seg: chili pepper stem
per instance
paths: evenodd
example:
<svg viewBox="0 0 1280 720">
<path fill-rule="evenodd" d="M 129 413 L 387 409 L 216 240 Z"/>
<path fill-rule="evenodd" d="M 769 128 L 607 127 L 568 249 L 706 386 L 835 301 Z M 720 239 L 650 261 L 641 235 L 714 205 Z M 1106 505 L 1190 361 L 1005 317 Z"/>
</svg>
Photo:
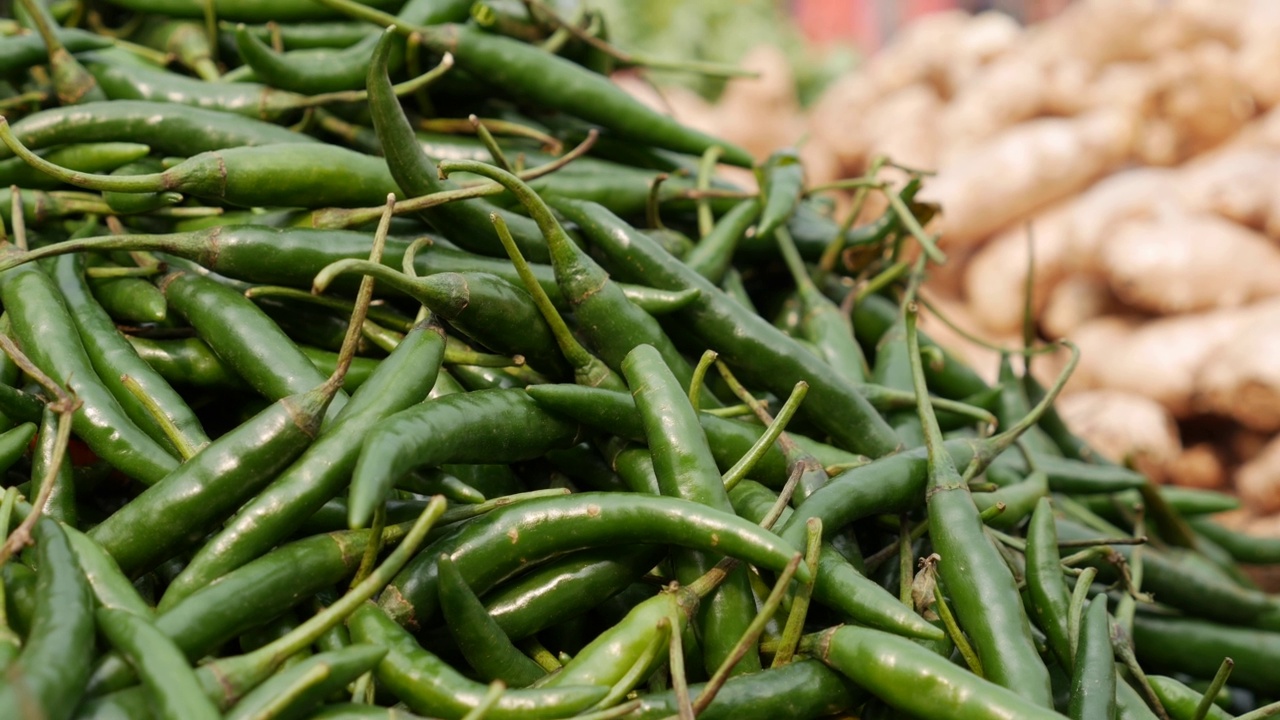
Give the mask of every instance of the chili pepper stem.
<svg viewBox="0 0 1280 720">
<path fill-rule="evenodd" d="M 465 715 L 461 720 L 482 720 L 487 714 L 497 703 L 507 688 L 506 684 L 500 680 L 494 680 L 490 684 L 486 693 L 480 702 Z"/>
<path fill-rule="evenodd" d="M 806 543 L 804 561 L 811 574 L 810 580 L 802 584 L 792 600 L 790 612 L 785 623 L 780 645 L 770 665 L 771 668 L 778 668 L 791 662 L 800 641 L 814 585 L 817 579 L 819 555 L 822 543 L 822 522 L 820 518 L 810 518 L 806 525 Z"/>
<path fill-rule="evenodd" d="M 750 623 L 746 631 L 735 646 L 733 651 L 716 670 L 693 705 L 694 716 L 702 713 L 713 701 L 737 663 L 757 641 L 781 605 L 795 571 L 803 559 L 798 553 L 781 573 L 760 610 Z"/>
<path fill-rule="evenodd" d="M 933 588 L 933 597 L 938 610 L 938 615 L 944 625 L 949 636 L 971 671 L 979 677 L 984 677 L 982 665 L 975 651 L 959 627 L 953 614 L 939 586 L 935 584 Z"/>
<path fill-rule="evenodd" d="M 669 646 L 669 664 L 672 686 L 676 694 L 679 720 L 694 720 L 695 716 L 689 694 L 687 676 L 685 668 L 683 642 L 681 629 L 682 625 L 679 615 L 680 610 L 673 596 L 668 621 L 672 629 Z"/>
<path fill-rule="evenodd" d="M 57 428 L 52 455 L 53 459 L 49 464 L 41 481 L 39 494 L 32 502 L 32 510 L 13 532 L 8 535 L 0 549 L 0 567 L 14 554 L 31 542 L 31 531 L 43 513 L 44 507 L 55 485 L 55 480 L 63 462 L 66 462 L 66 455 L 71 433 L 72 416 L 80 405 L 80 401 L 62 388 L 32 363 L 7 335 L 0 334 L 0 348 L 25 372 L 40 383 L 55 399 L 48 407 L 57 413 Z"/>
<path fill-rule="evenodd" d="M 1205 720 L 1218 694 L 1229 678 L 1234 667 L 1234 662 L 1232 658 L 1226 656 L 1221 663 L 1217 672 L 1209 685 L 1204 692 L 1201 700 L 1195 710 L 1192 720 Z"/>
<path fill-rule="evenodd" d="M 703 353 L 694 369 L 691 377 L 688 396 L 691 404 L 695 411 L 700 410 L 700 399 L 703 391 L 705 375 L 708 370 L 716 360 L 718 355 L 715 351 L 708 349 Z"/>
<path fill-rule="evenodd" d="M 787 424 L 795 414 L 807 394 L 808 384 L 801 380 L 796 385 L 792 393 L 779 411 L 778 415 L 771 420 L 761 436 L 734 466 L 724 473 L 722 480 L 726 490 L 731 490 L 754 469 L 760 460 L 772 447 L 775 441 L 782 435 Z"/>
<path fill-rule="evenodd" d="M 299 625 L 284 636 L 247 654 L 216 660 L 201 667 L 217 679 L 225 692 L 218 703 L 224 708 L 232 704 L 288 658 L 310 645 L 325 632 L 340 622 L 381 589 L 394 577 L 416 552 L 446 507 L 446 502 L 442 496 L 435 496 L 422 512 L 400 544 L 375 571 L 331 605 Z"/>
<path fill-rule="evenodd" d="M 20 142 L 13 133 L 6 119 L 0 115 L 0 140 L 16 155 L 33 167 L 65 183 L 97 191 L 136 192 L 162 192 L 168 190 L 167 175 L 162 173 L 128 176 L 106 175 L 76 172 L 54 164 L 37 155 Z"/>
</svg>

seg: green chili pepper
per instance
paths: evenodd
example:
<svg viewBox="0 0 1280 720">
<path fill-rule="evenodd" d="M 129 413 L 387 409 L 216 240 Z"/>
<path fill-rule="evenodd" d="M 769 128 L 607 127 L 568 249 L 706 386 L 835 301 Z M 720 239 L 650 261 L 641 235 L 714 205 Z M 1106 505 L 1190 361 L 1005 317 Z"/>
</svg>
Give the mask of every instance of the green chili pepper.
<svg viewBox="0 0 1280 720">
<path fill-rule="evenodd" d="M 622 360 L 622 369 L 643 421 L 661 495 L 693 501 L 730 514 L 734 510 L 696 413 L 683 389 L 657 349 L 649 345 L 639 345 Z M 731 655 L 738 638 L 744 634 L 755 613 L 755 603 L 743 568 L 732 572 L 724 583 L 703 600 L 703 608 L 699 611 L 698 626 L 702 639 L 703 659 L 708 673 L 712 673 Z M 691 584 L 714 567 L 716 560 L 706 554 L 680 553 L 673 559 L 677 581 L 685 585 Z M 758 652 L 752 647 L 739 660 L 735 673 L 753 672 L 761 668 Z"/>
<path fill-rule="evenodd" d="M 448 555 L 441 555 L 438 562 L 440 605 L 450 632 L 467 661 L 484 680 L 500 680 L 513 687 L 525 687 L 546 676 L 546 671 L 516 648 L 463 579 Z"/>
<path fill-rule="evenodd" d="M 12 72 L 24 70 L 33 66 L 46 63 L 48 59 L 48 51 L 44 41 L 38 33 L 5 36 L 0 44 L 0 75 L 6 75 Z M 75 28 L 57 28 L 56 33 L 66 52 L 76 53 L 109 47 L 113 45 L 113 39 Z"/>
<path fill-rule="evenodd" d="M 160 173 L 145 175 L 114 176 L 72 172 L 44 160 L 21 145 L 6 122 L 0 117 L 0 139 L 28 163 L 54 177 L 79 187 L 102 191 L 135 192 L 177 192 L 243 206 L 310 207 L 316 205 L 358 207 L 376 203 L 390 193 L 400 194 L 383 160 L 329 144 L 285 143 L 248 147 L 233 147 L 200 153 Z"/>
<path fill-rule="evenodd" d="M 758 673 L 728 679 L 709 706 L 697 716 L 705 720 L 769 720 L 780 717 L 806 720 L 832 715 L 855 708 L 865 699 L 866 693 L 817 660 L 805 659 Z M 677 713 L 677 700 L 673 691 L 662 693 L 648 693 L 639 698 L 640 706 L 633 714 L 626 716 L 635 720 L 659 720 Z M 688 693 L 695 702 L 705 688 L 701 685 L 690 685 Z"/>
<path fill-rule="evenodd" d="M 387 688 L 416 712 L 428 713 L 437 717 L 458 719 L 479 703 L 485 692 L 484 686 L 467 679 L 420 646 L 415 639 L 375 605 L 367 604 L 356 610 L 347 623 L 354 641 L 370 643 L 388 648 L 388 653 L 373 671 L 379 684 Z M 502 695 L 496 706 L 490 709 L 488 717 L 497 720 L 504 718 L 554 718 L 571 716 L 591 706 L 605 695 L 607 689 L 595 687 L 565 687 L 546 689 L 510 690 Z"/>
<path fill-rule="evenodd" d="M 486 595 L 485 608 L 499 628 L 513 640 L 520 640 L 582 614 L 625 589 L 660 562 L 664 555 L 661 548 L 646 545 L 633 548 L 606 548 L 574 552 L 561 559 L 550 562 L 495 589 Z"/>
<path fill-rule="evenodd" d="M 754 313 L 745 310 L 695 272 L 691 270 L 603 208 L 586 203 L 556 200 L 555 206 L 575 222 L 608 257 L 615 271 L 622 277 L 673 290 L 697 288 L 701 295 L 676 315 L 746 381 L 755 382 L 782 396 L 788 394 L 797 381 L 806 380 L 812 389 L 801 413 L 834 437 L 838 445 L 852 451 L 878 456 L 894 452 L 900 443 L 888 425 L 856 390 L 816 357 Z"/>
<path fill-rule="evenodd" d="M 763 197 L 763 204 L 759 223 L 757 229 L 758 234 L 766 238 L 771 237 L 777 229 L 781 228 L 795 210 L 800 201 L 804 189 L 805 179 L 804 168 L 795 149 L 784 149 L 772 153 L 759 170 Z"/>
<path fill-rule="evenodd" d="M 85 281 L 94 298 L 110 318 L 121 324 L 143 325 L 149 323 L 164 323 L 167 318 L 167 306 L 161 293 L 146 279 L 139 277 L 91 277 L 86 273 Z M 86 260 L 86 268 L 102 268 L 125 269 L 89 254 Z M 51 264 L 57 268 L 57 260 Z"/>
<path fill-rule="evenodd" d="M 6 682 L 0 684 L 0 715 L 14 718 L 36 716 L 53 720 L 64 720 L 71 717 L 83 692 L 90 668 L 91 656 L 85 650 L 93 645 L 94 626 L 91 591 L 64 532 L 55 520 L 43 517 L 36 524 L 34 532 L 39 571 L 36 575 L 35 591 L 36 611 L 20 653 L 5 671 Z"/>
<path fill-rule="evenodd" d="M 513 462 L 540 456 L 549 449 L 572 446 L 580 441 L 580 428 L 543 411 L 523 390 L 497 389 L 440 397 L 396 413 L 376 424 L 365 439 L 352 479 L 350 495 L 350 520 L 353 527 L 365 526 L 397 477 L 413 468 L 455 463 L 486 462 Z M 421 437 L 434 438 L 430 443 L 418 442 Z"/>
<path fill-rule="evenodd" d="M 1246 627 L 1230 626 L 1188 617 L 1167 617 L 1140 613 L 1134 616 L 1133 640 L 1139 660 L 1144 667 L 1156 672 L 1179 672 L 1206 679 L 1214 676 L 1223 657 L 1231 657 L 1235 662 L 1231 684 L 1265 693 L 1274 690 L 1274 670 L 1280 658 L 1280 634 Z"/>
<path fill-rule="evenodd" d="M 760 215 L 760 204 L 753 200 L 746 200 L 739 203 L 731 210 L 723 215 L 713 228 L 683 259 L 686 265 L 713 283 L 719 283 L 730 267 L 734 250 Z"/>
<path fill-rule="evenodd" d="M 140 385 L 145 393 L 164 411 L 167 423 L 181 433 L 181 445 L 187 448 L 199 448 L 210 443 L 199 420 L 183 398 L 157 373 L 144 362 L 121 335 L 104 309 L 93 298 L 83 276 L 78 258 L 73 255 L 63 255 L 53 262 L 53 275 L 92 364 L 107 389 L 134 422 L 158 443 L 171 446 L 164 428 L 124 385 L 123 378 L 127 376 Z"/>
<path fill-rule="evenodd" d="M 569 496 L 528 501 L 489 514 L 469 524 L 460 534 L 442 539 L 430 548 L 433 554 L 420 556 L 395 580 L 380 601 L 398 622 L 416 628 L 434 615 L 436 599 L 436 568 L 432 561 L 439 552 L 450 552 L 461 574 L 478 594 L 486 591 L 521 565 L 565 551 L 630 542 L 657 542 L 735 556 L 765 568 L 780 572 L 796 551 L 771 534 L 735 516 L 678 499 L 622 493 L 582 493 Z M 805 582 L 809 571 L 802 565 L 796 576 Z"/>
<path fill-rule="evenodd" d="M 44 480 L 53 464 L 57 464 L 57 473 L 52 477 L 53 487 L 45 503 L 43 511 L 47 516 L 74 527 L 77 519 L 77 510 L 71 463 L 58 455 L 57 442 L 59 414 L 46 406 L 33 453 L 31 472 L 32 484 L 31 497 L 39 497 Z"/>
<path fill-rule="evenodd" d="M 307 717 L 327 698 L 343 690 L 358 677 L 372 670 L 387 653 L 387 648 L 366 644 L 352 644 L 342 649 L 316 654 L 281 671 L 248 693 L 225 714 L 226 720 L 246 720 L 263 716 L 259 713 L 274 711 L 270 716 L 276 720 L 300 720 Z M 288 701 L 287 707 L 280 707 L 282 699 Z"/>
<path fill-rule="evenodd" d="M 392 89 L 386 66 L 393 39 L 392 33 L 384 33 L 375 50 L 368 74 L 369 105 L 374 125 L 392 176 L 407 196 L 415 197 L 455 188 L 453 184 L 441 179 L 434 161 L 424 153 Z M 425 218 L 444 235 L 464 247 L 503 258 L 505 254 L 492 232 L 489 215 L 498 210 L 480 197 L 437 206 L 424 211 Z M 507 224 L 522 254 L 531 261 L 540 262 L 548 258 L 545 245 L 532 220 L 504 211 L 499 214 Z"/>
<path fill-rule="evenodd" d="M 244 146 L 257 146 L 275 143 L 313 143 L 316 139 L 265 122 L 247 118 L 229 117 L 226 113 L 165 103 L 141 101 L 110 101 L 49 109 L 25 117 L 12 125 L 12 133 L 23 145 L 35 149 L 74 142 L 136 142 L 148 144 L 155 153 L 186 156 L 197 153 Z M 0 159 L 13 157 L 8 147 L 0 150 Z"/>
<path fill-rule="evenodd" d="M 96 613 L 99 628 L 117 650 L 136 668 L 148 693 L 156 717 L 165 720 L 220 718 L 217 708 L 201 692 L 199 683 L 187 660 L 169 637 L 156 628 L 149 619 L 126 611 L 101 608 Z"/>
<path fill-rule="evenodd" d="M 1197 710 L 1203 698 L 1202 694 L 1170 677 L 1149 674 L 1146 678 L 1172 720 L 1195 720 Z M 1229 720 L 1232 716 L 1222 709 L 1214 705 L 1210 705 L 1207 714 L 1202 717 L 1208 720 Z"/>
<path fill-rule="evenodd" d="M 1027 617 L 1011 572 L 983 530 L 980 518 L 968 489 L 943 443 L 937 421 L 928 402 L 916 328 L 916 311 L 913 303 L 908 303 L 906 313 L 907 344 L 929 464 L 926 491 L 930 540 L 934 550 L 940 555 L 939 574 L 959 622 L 972 641 L 986 677 L 1041 706 L 1052 708 L 1052 697 L 1047 670 L 1035 647 Z"/>
<path fill-rule="evenodd" d="M 143 617 L 152 617 L 154 612 L 130 581 L 125 577 L 113 559 L 83 533 L 63 524 L 63 529 L 92 590 L 94 596 L 101 607 L 130 612 Z"/>
<path fill-rule="evenodd" d="M 135 425 L 98 377 L 75 329 L 73 318 L 52 279 L 35 266 L 26 266 L 0 274 L 0 299 L 10 320 L 12 335 L 32 361 L 60 384 L 67 385 L 82 403 L 73 418 L 74 431 L 97 455 L 128 475 L 147 484 L 154 484 L 179 464 L 170 454 Z"/>
<path fill-rule="evenodd" d="M 24 456 L 37 432 L 37 424 L 30 422 L 23 423 L 7 430 L 0 434 L 0 468 L 6 471 L 17 463 Z M 37 410 L 42 407 L 38 400 L 24 394 L 24 398 L 28 398 L 35 402 Z"/>
<path fill-rule="evenodd" d="M 1115 659 L 1111 644 L 1110 623 L 1105 596 L 1098 596 L 1090 602 L 1080 629 L 1080 633 L 1071 681 L 1071 698 L 1067 714 L 1074 720 L 1084 720 L 1114 717 L 1116 712 L 1116 682 Z"/>
<path fill-rule="evenodd" d="M 994 720 L 998 718 L 1021 718 L 1025 720 L 1060 720 L 1062 716 L 1015 692 L 978 677 L 929 650 L 909 640 L 873 629 L 850 626 L 844 626 L 825 631 L 815 639 L 807 638 L 805 644 L 811 654 L 849 677 L 858 685 L 898 709 L 919 717 L 932 717 L 944 709 L 950 717 L 966 720 Z"/>
<path fill-rule="evenodd" d="M 220 73 L 214 60 L 210 34 L 198 23 L 189 21 L 164 19 L 153 17 L 146 21 L 134 39 L 141 44 L 160 50 L 173 57 L 180 63 L 193 71 L 205 81 L 214 82 L 220 80 Z"/>
<path fill-rule="evenodd" d="M 1047 498 L 1040 498 L 1033 512 L 1026 537 L 1026 579 L 1030 614 L 1036 625 L 1045 633 L 1050 649 L 1063 667 L 1071 666 L 1073 661 L 1067 623 L 1069 597 L 1060 561 L 1052 509 Z"/>
<path fill-rule="evenodd" d="M 325 382 L 325 377 L 265 313 L 239 292 L 196 274 L 178 270 L 163 276 L 157 283 L 172 307 L 209 343 L 215 354 L 256 390 L 271 401 L 292 395 L 306 392 Z M 330 405 L 326 423 L 346 405 L 346 393 L 339 392 Z"/>
</svg>

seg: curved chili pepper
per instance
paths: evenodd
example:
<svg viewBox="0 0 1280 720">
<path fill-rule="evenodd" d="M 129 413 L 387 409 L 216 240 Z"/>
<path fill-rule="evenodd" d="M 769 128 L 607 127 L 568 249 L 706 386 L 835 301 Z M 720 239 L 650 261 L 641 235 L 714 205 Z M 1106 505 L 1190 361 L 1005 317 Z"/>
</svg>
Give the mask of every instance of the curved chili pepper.
<svg viewBox="0 0 1280 720">
<path fill-rule="evenodd" d="M 1098 595 L 1090 602 L 1080 629 L 1080 635 L 1071 680 L 1071 698 L 1067 714 L 1074 720 L 1085 720 L 1114 717 L 1116 712 L 1116 665 L 1111 643 L 1110 624 L 1105 595 Z"/>
<path fill-rule="evenodd" d="M 759 316 L 743 308 L 701 276 L 691 270 L 604 208 L 587 203 L 557 200 L 554 206 L 573 220 L 609 258 L 612 268 L 622 277 L 673 290 L 697 288 L 701 295 L 676 314 L 694 332 L 749 382 L 755 382 L 781 396 L 788 395 L 797 381 L 807 381 L 812 389 L 802 412 L 846 449 L 876 457 L 896 451 L 901 445 L 894 432 L 858 392 L 815 356 Z"/>
<path fill-rule="evenodd" d="M 337 146 L 325 144 L 282 143 L 250 147 L 233 147 L 200 153 L 162 172 L 148 175 L 113 176 L 71 172 L 46 161 L 19 144 L 4 118 L 0 116 L 0 137 L 13 152 L 40 170 L 76 186 L 96 190 L 151 193 L 172 191 L 243 206 L 309 207 L 315 205 L 358 207 L 377 203 L 391 193 L 402 197 L 383 160 Z"/>
<path fill-rule="evenodd" d="M 135 425 L 98 377 L 82 345 L 71 316 L 52 279 L 35 266 L 25 266 L 3 273 L 0 277 L 0 301 L 9 317 L 12 335 L 31 360 L 57 382 L 68 386 L 82 404 L 73 417 L 73 430 L 97 455 L 128 475 L 147 484 L 154 484 L 178 466 L 177 460 Z"/>
<path fill-rule="evenodd" d="M 156 717 L 162 720 L 215 720 L 221 716 L 217 709 L 201 691 L 199 682 L 187 660 L 171 639 L 155 627 L 150 620 L 126 611 L 101 608 L 96 613 L 99 629 L 110 642 L 137 670 L 147 691 Z"/>
<path fill-rule="evenodd" d="M 574 552 L 561 559 L 553 561 L 498 587 L 486 595 L 485 607 L 498 626 L 513 640 L 520 640 L 585 612 L 625 589 L 660 562 L 664 555 L 662 548 L 645 545 L 632 548 L 606 548 Z"/>
<path fill-rule="evenodd" d="M 695 411 L 683 389 L 657 349 L 650 345 L 638 345 L 622 360 L 622 369 L 642 419 L 661 495 L 689 500 L 728 513 L 734 511 Z M 757 610 L 744 568 L 739 568 L 729 574 L 723 583 L 702 601 L 697 624 L 701 634 L 704 665 L 711 674 L 732 654 L 737 641 L 746 631 Z M 700 553 L 679 553 L 673 558 L 676 580 L 686 587 L 709 571 L 716 563 L 716 558 Z M 735 675 L 761 669 L 758 651 L 753 647 L 739 659 L 734 669 Z"/>
<path fill-rule="evenodd" d="M 34 533 L 39 571 L 35 576 L 34 595 L 36 610 L 21 651 L 5 671 L 6 682 L 0 684 L 0 715 L 16 718 L 30 716 L 33 712 L 51 720 L 65 720 L 71 717 L 83 693 L 90 669 L 91 656 L 83 650 L 93 644 L 94 626 L 91 591 L 64 532 L 52 518 L 41 518 L 36 524 Z"/>
<path fill-rule="evenodd" d="M 894 707 L 920 717 L 937 717 L 941 711 L 957 719 L 974 719 L 1019 718 L 1023 720 L 1061 720 L 1061 715 L 1027 699 L 1015 692 L 978 677 L 929 650 L 904 638 L 868 628 L 844 626 L 828 630 L 806 643 L 819 659 L 851 678 L 857 684 Z"/>
<path fill-rule="evenodd" d="M 361 442 L 374 423 L 423 399 L 436 380 L 444 345 L 442 328 L 426 321 L 413 328 L 335 418 L 334 425 L 262 491 L 244 505 L 226 525 L 198 551 L 180 574 L 172 580 L 158 606 L 164 611 L 210 583 L 249 562 L 297 530 L 320 507 L 339 492 L 355 464 Z"/>
<path fill-rule="evenodd" d="M 186 156 L 197 153 L 244 146 L 257 146 L 278 143 L 320 143 L 309 136 L 261 121 L 240 117 L 229 117 L 226 113 L 166 103 L 142 101 L 108 101 L 45 110 L 26 116 L 10 126 L 14 135 L 25 146 L 35 149 L 70 143 L 129 141 L 148 144 L 155 153 Z M 12 157 L 12 152 L 6 147 L 0 150 L 0 159 Z"/>
<path fill-rule="evenodd" d="M 367 524 L 396 478 L 413 468 L 445 464 L 481 462 L 513 462 L 539 456 L 550 449 L 571 446 L 580 441 L 580 428 L 564 421 L 543 410 L 521 389 L 499 389 L 444 396 L 401 411 L 377 423 L 365 439 L 352 479 L 350 495 L 350 521 L 355 528 Z M 508 432 L 508 426 L 522 428 L 518 433 Z M 420 442 L 419 438 L 433 438 L 431 443 Z"/>
<path fill-rule="evenodd" d="M 443 553 L 439 558 L 439 586 L 441 610 L 450 632 L 467 662 L 485 680 L 500 680 L 513 687 L 525 687 L 546 676 L 546 671 L 516 648 L 463 579 L 449 556 Z"/>
<path fill-rule="evenodd" d="M 347 622 L 353 640 L 388 647 L 388 653 L 373 671 L 378 682 L 416 711 L 443 718 L 457 720 L 478 704 L 485 693 L 484 686 L 467 679 L 420 646 L 416 640 L 375 605 L 367 604 L 357 610 Z M 506 691 L 486 716 L 496 720 L 507 720 L 569 717 L 591 706 L 605 695 L 607 688 L 571 686 L 561 688 L 513 690 Z"/>
<path fill-rule="evenodd" d="M 1035 648 L 1030 625 L 1010 569 L 986 534 L 968 489 L 945 446 L 935 416 L 929 404 L 915 326 L 916 314 L 913 304 L 908 304 L 905 315 L 908 352 L 928 459 L 926 495 L 930 540 L 935 552 L 941 556 L 939 575 L 960 624 L 972 641 L 986 678 L 1045 708 L 1053 708 L 1048 671 Z"/>
<path fill-rule="evenodd" d="M 415 197 L 451 189 L 455 186 L 442 179 L 432 158 L 427 156 L 420 145 L 393 89 L 387 71 L 388 56 L 394 41 L 392 33 L 384 33 L 377 45 L 368 72 L 369 110 L 391 175 L 407 197 Z M 509 228 L 522 254 L 532 262 L 541 262 L 547 259 L 546 247 L 535 224 L 527 218 L 499 209 L 480 197 L 437 206 L 424 210 L 423 215 L 438 231 L 465 248 L 498 257 L 505 257 L 505 252 L 496 240 L 489 217 L 493 212 L 498 212 Z"/>
<path fill-rule="evenodd" d="M 445 538 L 431 546 L 432 556 L 420 556 L 395 580 L 379 602 L 399 622 L 413 628 L 429 620 L 436 610 L 436 568 L 433 562 L 434 554 L 449 551 L 463 576 L 471 587 L 481 594 L 523 564 L 565 551 L 629 542 L 658 542 L 734 556 L 771 570 L 781 571 L 795 553 L 791 546 L 757 526 L 735 516 L 679 499 L 624 493 L 583 493 L 562 497 L 533 500 L 490 513 L 467 526 L 457 535 Z M 809 571 L 802 564 L 796 577 L 806 582 Z"/>
</svg>

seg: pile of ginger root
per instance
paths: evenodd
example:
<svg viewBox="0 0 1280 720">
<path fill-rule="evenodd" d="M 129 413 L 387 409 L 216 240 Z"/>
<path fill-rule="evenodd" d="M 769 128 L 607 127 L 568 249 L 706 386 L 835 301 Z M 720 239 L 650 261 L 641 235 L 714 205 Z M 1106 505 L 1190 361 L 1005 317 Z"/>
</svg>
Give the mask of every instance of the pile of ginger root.
<svg viewBox="0 0 1280 720">
<path fill-rule="evenodd" d="M 943 315 L 927 314 L 921 327 L 994 382 L 999 355 L 965 338 L 954 326 L 1002 347 L 1021 348 L 1027 289 L 1036 333 L 1043 342 L 1068 338 L 1081 348 L 1081 361 L 1058 408 L 1070 425 L 1103 455 L 1136 466 L 1162 482 L 1237 493 L 1243 507 L 1222 520 L 1251 533 L 1280 536 L 1280 3 L 1273 0 L 1077 0 L 1054 18 L 1025 27 L 999 12 L 932 14 L 907 25 L 854 71 L 838 79 L 808 108 L 799 107 L 786 57 L 775 48 L 758 48 L 742 63 L 758 77 L 733 80 L 715 104 L 674 88 L 661 99 L 637 82 L 628 85 L 688 123 L 746 147 L 762 159 L 779 147 L 798 146 L 810 186 L 865 174 L 878 157 L 930 173 L 919 196 L 942 210 L 928 228 L 949 258 L 929 278 L 924 294 Z M 1046 384 L 1066 362 L 1064 353 L 1034 359 L 1030 371 Z M 900 182 L 906 175 L 889 165 L 877 177 Z M 873 195 L 863 211 L 868 219 L 884 211 Z"/>
</svg>

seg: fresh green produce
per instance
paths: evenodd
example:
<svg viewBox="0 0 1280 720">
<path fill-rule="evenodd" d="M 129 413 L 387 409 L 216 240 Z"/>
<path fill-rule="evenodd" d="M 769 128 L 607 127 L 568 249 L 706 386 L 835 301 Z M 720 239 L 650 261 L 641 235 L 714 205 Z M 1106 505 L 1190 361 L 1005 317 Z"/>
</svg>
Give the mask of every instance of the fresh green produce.
<svg viewBox="0 0 1280 720">
<path fill-rule="evenodd" d="M 846 227 L 813 197 L 796 150 L 782 148 L 757 166 L 761 191 L 744 190 L 715 175 L 716 160 L 752 167 L 748 153 L 638 104 L 603 73 L 653 60 L 615 49 L 598 14 L 539 0 L 113 2 L 111 38 L 75 26 L 82 14 L 23 1 L 17 22 L 0 24 L 0 181 L 0 218 L 0 432 L 0 718 L 787 718 L 904 716 L 938 718 L 1180 717 L 1209 706 L 1193 689 L 1231 655 L 1234 707 L 1261 717 L 1279 689 L 1280 604 L 1242 581 L 1234 562 L 1275 563 L 1280 553 L 1214 525 L 1215 497 L 1154 490 L 1139 472 L 1098 461 L 1052 412 L 1066 375 L 1046 390 L 1005 366 L 995 387 L 917 332 L 915 290 L 928 266 L 904 263 L 908 245 L 941 259 L 923 227 L 939 209 L 914 200 L 924 178 L 869 187 L 892 200 L 873 222 Z M 1149 503 L 1148 523 L 1133 528 L 1117 507 Z M 1144 677 L 1144 666 L 1187 682 Z"/>
</svg>

